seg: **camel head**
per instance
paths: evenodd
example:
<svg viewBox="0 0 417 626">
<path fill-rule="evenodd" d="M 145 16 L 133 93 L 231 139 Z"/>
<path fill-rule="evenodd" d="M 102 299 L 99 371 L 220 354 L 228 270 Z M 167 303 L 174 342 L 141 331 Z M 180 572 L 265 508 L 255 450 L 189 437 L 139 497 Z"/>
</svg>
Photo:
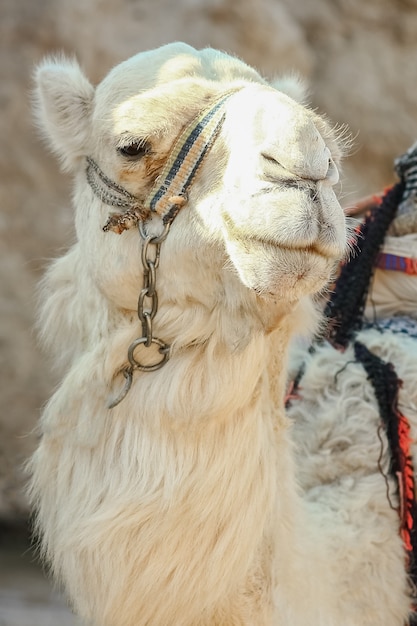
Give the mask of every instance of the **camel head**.
<svg viewBox="0 0 417 626">
<path fill-rule="evenodd" d="M 131 194 L 140 204 L 145 202 L 172 153 L 177 138 L 192 120 L 222 99 L 223 118 L 214 139 L 194 177 L 162 248 L 160 268 L 161 299 L 177 303 L 182 298 L 212 308 L 233 298 L 235 308 L 242 302 L 297 302 L 301 297 L 323 290 L 346 249 L 345 218 L 334 191 L 342 151 L 335 133 L 325 120 L 266 80 L 243 62 L 211 49 L 197 51 L 185 44 L 171 44 L 153 51 L 141 53 L 114 68 L 95 89 L 75 62 L 64 59 L 47 59 L 37 70 L 37 109 L 39 122 L 65 167 L 76 175 L 76 227 L 80 247 L 84 251 L 85 271 L 89 271 L 105 296 L 124 309 L 135 310 L 141 279 L 137 230 L 133 228 L 119 235 L 102 230 L 110 214 L 121 210 L 108 205 L 104 192 L 98 196 L 86 181 L 86 158 L 92 159 L 106 179 Z M 146 228 L 151 235 L 161 233 L 161 217 L 151 212 L 144 214 Z M 296 84 L 288 88 L 300 92 Z"/>
</svg>

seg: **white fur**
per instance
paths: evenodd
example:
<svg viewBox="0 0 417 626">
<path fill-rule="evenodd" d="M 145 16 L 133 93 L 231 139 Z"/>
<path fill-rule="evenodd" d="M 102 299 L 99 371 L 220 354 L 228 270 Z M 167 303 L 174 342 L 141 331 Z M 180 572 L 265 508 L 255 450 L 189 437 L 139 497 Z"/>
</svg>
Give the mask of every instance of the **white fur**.
<svg viewBox="0 0 417 626">
<path fill-rule="evenodd" d="M 336 181 L 340 147 L 330 127 L 319 116 L 270 86 L 246 64 L 214 50 L 196 51 L 182 43 L 135 56 L 113 70 L 94 91 L 74 63 L 46 61 L 37 73 L 38 116 L 54 148 L 74 173 L 77 244 L 51 267 L 43 283 L 41 321 L 43 339 L 52 351 L 63 380 L 45 408 L 41 424 L 42 439 L 31 463 L 31 491 L 45 555 L 77 611 L 87 622 L 102 626 L 214 626 L 321 625 L 340 624 L 328 563 L 327 548 L 316 542 L 321 530 L 306 517 L 310 512 L 298 494 L 289 424 L 283 410 L 288 342 L 295 332 L 312 333 L 319 319 L 310 295 L 325 288 L 346 246 L 344 216 L 332 188 Z M 154 333 L 172 345 L 172 356 L 163 369 L 152 373 L 135 372 L 132 388 L 122 403 L 112 410 L 106 408 L 123 383 L 117 372 L 126 362 L 127 346 L 142 333 L 135 308 L 142 281 L 139 234 L 131 230 L 120 236 L 101 231 L 110 209 L 96 198 L 86 182 L 84 156 L 92 156 L 107 175 L 141 198 L 147 194 L 179 130 L 212 98 L 233 87 L 241 89 L 227 101 L 224 126 L 191 187 L 188 205 L 180 211 L 162 248 L 157 278 L 159 306 Z M 151 155 L 136 162 L 126 161 L 117 150 L 122 144 L 145 139 L 151 143 Z M 146 226 L 155 233 L 161 226 L 155 219 Z"/>
<path fill-rule="evenodd" d="M 37 87 L 34 104 L 38 124 L 60 159 L 65 169 L 71 169 L 83 154 L 83 150 L 89 142 L 89 130 L 87 124 L 80 124 L 80 120 L 88 120 L 94 94 L 94 88 L 85 76 L 81 73 L 77 62 L 64 57 L 46 58 L 43 63 L 38 66 L 35 75 L 35 79 Z"/>
<path fill-rule="evenodd" d="M 290 73 L 286 75 L 278 77 L 270 83 L 276 88 L 289 96 L 301 104 L 307 104 L 309 100 L 309 89 L 307 83 L 302 77 L 295 73 Z"/>
</svg>

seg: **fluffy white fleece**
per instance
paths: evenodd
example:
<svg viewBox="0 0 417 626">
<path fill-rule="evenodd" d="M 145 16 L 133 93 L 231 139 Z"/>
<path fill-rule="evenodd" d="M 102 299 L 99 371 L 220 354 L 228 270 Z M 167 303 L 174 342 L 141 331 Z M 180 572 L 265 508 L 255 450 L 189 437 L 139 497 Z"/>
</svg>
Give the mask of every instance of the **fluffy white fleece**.
<svg viewBox="0 0 417 626">
<path fill-rule="evenodd" d="M 410 603 L 407 588 L 405 554 L 399 534 L 399 515 L 390 505 L 398 506 L 395 486 L 389 477 L 389 500 L 386 480 L 377 467 L 380 460 L 384 475 L 388 475 L 389 455 L 388 445 L 372 387 L 361 364 L 356 363 L 352 345 L 343 354 L 326 343 L 320 346 L 313 355 L 306 354 L 305 346 L 298 346 L 292 353 L 292 373 L 296 372 L 303 360 L 306 367 L 300 386 L 300 399 L 293 400 L 287 412 L 293 423 L 292 431 L 297 448 L 297 475 L 309 513 L 321 529 L 321 541 L 327 546 L 329 557 L 328 566 L 337 596 L 337 610 L 342 624 L 401 626 L 406 618 Z M 359 333 L 358 340 L 386 361 L 393 363 L 403 383 L 399 396 L 399 407 L 409 420 L 411 427 L 413 457 L 417 461 L 417 355 L 415 339 L 396 333 L 368 329 Z"/>
</svg>

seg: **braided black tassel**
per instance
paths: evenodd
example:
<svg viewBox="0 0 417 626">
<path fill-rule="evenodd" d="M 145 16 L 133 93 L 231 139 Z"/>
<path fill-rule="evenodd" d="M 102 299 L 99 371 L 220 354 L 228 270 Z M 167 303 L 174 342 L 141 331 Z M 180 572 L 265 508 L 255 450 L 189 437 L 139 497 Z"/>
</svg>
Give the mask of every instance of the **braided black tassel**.
<svg viewBox="0 0 417 626">
<path fill-rule="evenodd" d="M 391 455 L 390 472 L 397 485 L 400 505 L 401 533 L 408 558 L 407 567 L 412 590 L 414 605 L 415 610 L 417 599 L 417 504 L 415 498 L 415 485 L 413 467 L 410 448 L 411 440 L 408 422 L 398 409 L 398 394 L 401 383 L 397 376 L 393 365 L 384 361 L 379 357 L 368 350 L 366 346 L 356 340 L 354 347 L 356 360 L 362 364 L 373 387 L 378 404 L 381 417 L 385 427 Z M 417 624 L 417 614 L 413 612 L 409 624 Z"/>
<path fill-rule="evenodd" d="M 370 283 L 374 271 L 376 259 L 383 244 L 386 233 L 395 215 L 404 191 L 404 184 L 402 180 L 388 190 L 384 196 L 379 207 L 369 215 L 360 229 L 357 244 L 357 253 L 343 266 L 335 288 L 325 309 L 325 314 L 329 320 L 328 337 L 333 345 L 344 348 L 353 337 L 354 333 L 362 328 L 362 319 Z"/>
</svg>

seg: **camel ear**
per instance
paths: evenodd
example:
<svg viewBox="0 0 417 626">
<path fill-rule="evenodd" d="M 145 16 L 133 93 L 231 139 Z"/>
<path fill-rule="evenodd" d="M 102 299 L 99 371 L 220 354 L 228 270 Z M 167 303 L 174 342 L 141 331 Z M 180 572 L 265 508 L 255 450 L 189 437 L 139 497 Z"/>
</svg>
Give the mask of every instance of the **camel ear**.
<svg viewBox="0 0 417 626">
<path fill-rule="evenodd" d="M 88 155 L 91 111 L 94 94 L 94 88 L 85 76 L 77 62 L 63 57 L 61 58 L 47 58 L 36 68 L 35 77 L 34 108 L 36 120 L 42 132 L 55 153 L 59 156 L 65 169 L 72 170 L 80 157 Z"/>
<path fill-rule="evenodd" d="M 308 104 L 310 96 L 308 85 L 302 77 L 296 74 L 289 74 L 277 78 L 271 81 L 271 85 L 278 90 L 284 93 L 299 103 L 304 105 Z"/>
</svg>

